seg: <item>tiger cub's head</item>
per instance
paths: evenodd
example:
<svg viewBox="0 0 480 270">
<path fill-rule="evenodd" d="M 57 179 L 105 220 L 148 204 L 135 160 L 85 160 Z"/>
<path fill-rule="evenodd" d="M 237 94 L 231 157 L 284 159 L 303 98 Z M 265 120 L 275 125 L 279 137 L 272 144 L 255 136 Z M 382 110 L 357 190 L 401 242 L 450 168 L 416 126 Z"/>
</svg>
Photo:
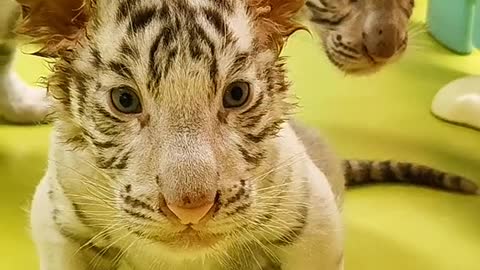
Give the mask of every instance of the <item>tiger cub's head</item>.
<svg viewBox="0 0 480 270">
<path fill-rule="evenodd" d="M 63 143 L 101 172 L 94 183 L 112 215 L 101 219 L 111 221 L 115 229 L 128 229 L 133 237 L 177 252 L 222 249 L 224 243 L 251 241 L 256 235 L 268 232 L 269 241 L 280 242 L 290 235 L 287 228 L 271 228 L 279 220 L 282 207 L 292 207 L 292 203 L 284 202 L 273 195 L 284 192 L 286 185 L 272 186 L 269 172 L 275 164 L 275 140 L 291 108 L 284 65 L 280 52 L 288 36 L 302 27 L 294 21 L 294 16 L 304 3 L 300 0 L 176 0 L 55 0 L 18 0 L 23 3 L 26 18 L 19 30 L 37 39 L 43 45 L 39 54 L 57 59 L 49 84 L 57 118 L 55 131 Z M 78 194 L 85 188 L 80 181 L 70 181 L 77 187 L 66 193 L 75 194 L 75 200 L 97 200 L 87 194 L 83 197 Z M 94 204 L 88 201 L 78 204 L 82 207 Z M 306 207 L 299 200 L 298 211 Z M 84 209 L 85 217 L 92 213 Z M 114 236 L 119 233 L 108 231 Z"/>
<path fill-rule="evenodd" d="M 409 20 L 412 14 L 414 6 L 414 0 L 346 0 L 330 1 L 308 0 L 306 6 L 310 21 L 321 37 L 328 58 L 337 67 L 348 74 L 369 74 L 377 71 L 385 65 L 393 62 L 401 56 L 406 49 L 408 41 L 408 30 Z"/>
</svg>

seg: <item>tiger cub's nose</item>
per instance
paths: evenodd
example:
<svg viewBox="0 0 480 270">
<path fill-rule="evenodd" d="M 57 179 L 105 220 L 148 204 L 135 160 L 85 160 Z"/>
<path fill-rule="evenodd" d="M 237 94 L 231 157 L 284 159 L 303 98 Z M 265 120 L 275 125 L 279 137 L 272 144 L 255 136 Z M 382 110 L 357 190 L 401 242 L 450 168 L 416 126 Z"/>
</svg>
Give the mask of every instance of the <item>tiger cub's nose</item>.
<svg viewBox="0 0 480 270">
<path fill-rule="evenodd" d="M 376 61 L 385 61 L 394 56 L 399 48 L 399 44 L 400 40 L 399 35 L 399 31 L 397 26 L 391 23 L 381 25 L 377 25 L 374 27 L 367 27 L 363 34 L 363 41 L 368 54 Z"/>
<path fill-rule="evenodd" d="M 207 214 L 212 208 L 214 206 L 214 202 L 209 202 L 201 205 L 190 208 L 186 208 L 183 206 L 174 205 L 170 204 L 167 204 L 167 206 L 175 216 L 179 219 L 181 223 L 185 225 L 190 224 L 198 224 Z"/>
<path fill-rule="evenodd" d="M 186 195 L 180 200 L 170 201 L 166 201 L 166 205 L 169 210 L 177 217 L 181 224 L 187 225 L 190 224 L 198 224 L 202 220 L 209 218 L 209 213 L 217 202 L 219 196 L 216 192 L 211 194 L 205 195 L 206 194 L 201 195 L 197 194 L 190 196 Z"/>
</svg>

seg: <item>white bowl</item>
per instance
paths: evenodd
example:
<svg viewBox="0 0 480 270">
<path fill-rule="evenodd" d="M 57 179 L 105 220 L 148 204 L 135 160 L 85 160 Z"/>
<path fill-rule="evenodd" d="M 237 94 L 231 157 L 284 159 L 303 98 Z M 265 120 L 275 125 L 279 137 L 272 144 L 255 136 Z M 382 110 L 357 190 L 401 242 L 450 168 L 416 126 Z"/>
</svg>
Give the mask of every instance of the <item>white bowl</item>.
<svg viewBox="0 0 480 270">
<path fill-rule="evenodd" d="M 472 76 L 453 81 L 441 89 L 436 95 L 432 103 L 432 113 L 439 118 L 447 121 L 472 127 L 480 130 L 480 76 Z"/>
</svg>

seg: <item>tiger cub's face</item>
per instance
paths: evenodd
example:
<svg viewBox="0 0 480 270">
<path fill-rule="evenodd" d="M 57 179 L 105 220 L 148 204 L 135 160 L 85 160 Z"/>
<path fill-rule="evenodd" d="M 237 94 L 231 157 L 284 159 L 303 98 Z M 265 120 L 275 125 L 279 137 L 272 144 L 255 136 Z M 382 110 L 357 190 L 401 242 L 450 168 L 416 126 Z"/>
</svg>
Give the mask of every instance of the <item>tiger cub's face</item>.
<svg viewBox="0 0 480 270">
<path fill-rule="evenodd" d="M 329 1 L 309 0 L 306 4 L 311 14 L 310 21 L 319 31 L 327 55 L 330 61 L 343 71 L 349 74 L 366 74 L 376 72 L 386 64 L 394 62 L 403 54 L 406 49 L 408 41 L 408 24 L 414 8 L 414 0 L 340 0 L 325 7 L 320 3 Z"/>
</svg>

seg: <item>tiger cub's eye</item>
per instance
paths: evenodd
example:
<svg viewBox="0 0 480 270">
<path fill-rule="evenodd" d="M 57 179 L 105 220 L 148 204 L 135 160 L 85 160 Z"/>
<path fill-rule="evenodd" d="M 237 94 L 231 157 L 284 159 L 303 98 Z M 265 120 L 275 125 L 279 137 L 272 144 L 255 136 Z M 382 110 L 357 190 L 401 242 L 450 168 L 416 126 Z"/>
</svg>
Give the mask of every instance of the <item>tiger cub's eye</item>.
<svg viewBox="0 0 480 270">
<path fill-rule="evenodd" d="M 127 114 L 137 114 L 142 112 L 142 107 L 138 96 L 132 88 L 125 86 L 121 87 L 115 88 L 111 90 L 111 97 L 112 103 L 116 110 L 122 113 Z"/>
<path fill-rule="evenodd" d="M 228 86 L 223 98 L 223 106 L 226 108 L 237 108 L 241 107 L 246 104 L 250 96 L 250 86 L 248 83 L 244 82 L 234 82 Z"/>
</svg>

